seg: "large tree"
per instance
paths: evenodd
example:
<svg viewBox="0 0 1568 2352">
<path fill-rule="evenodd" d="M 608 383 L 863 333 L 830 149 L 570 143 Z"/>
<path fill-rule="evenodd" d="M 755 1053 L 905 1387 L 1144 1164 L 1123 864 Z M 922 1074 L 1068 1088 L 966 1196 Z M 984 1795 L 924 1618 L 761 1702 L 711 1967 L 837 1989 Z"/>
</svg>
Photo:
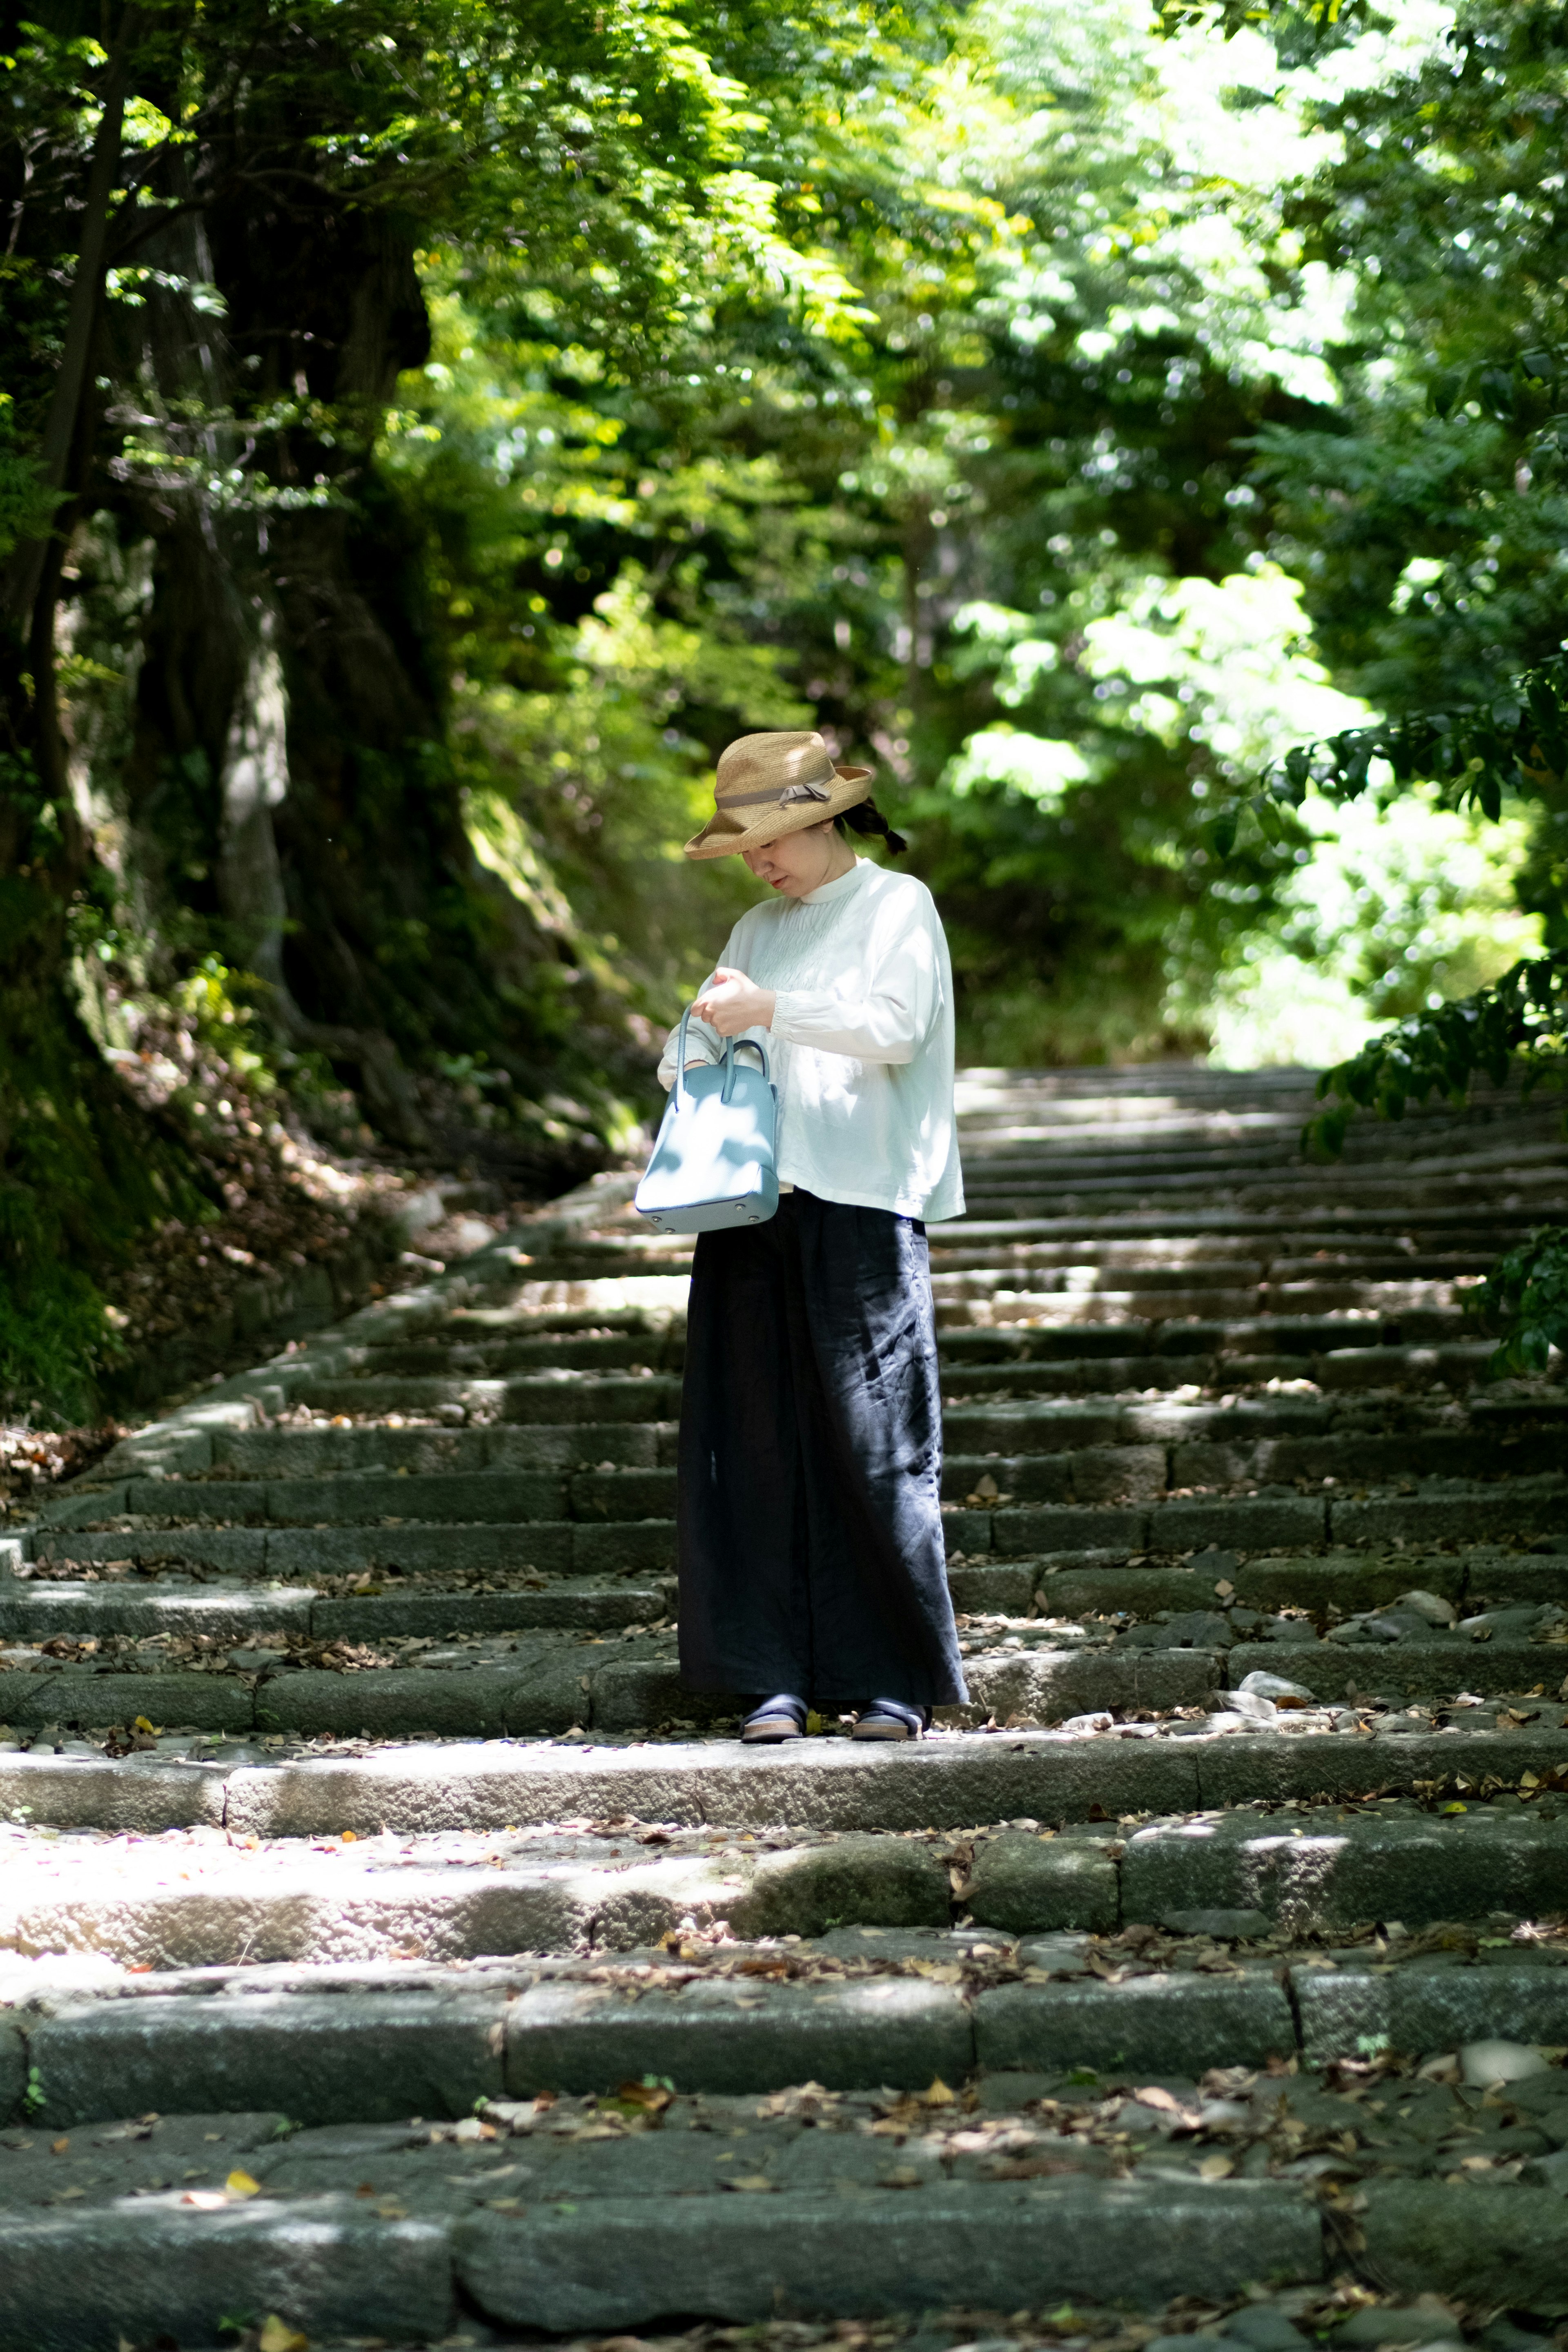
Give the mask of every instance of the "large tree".
<svg viewBox="0 0 1568 2352">
<path fill-rule="evenodd" d="M 270 1034 L 299 1067 L 349 1076 L 383 1138 L 402 1148 L 486 1155 L 521 1178 L 569 1173 L 593 1142 L 594 1107 L 541 1103 L 563 1073 L 578 1093 L 625 1048 L 614 1012 L 563 927 L 546 927 L 475 857 L 465 825 L 416 536 L 374 456 L 395 383 L 430 348 L 419 251 L 444 234 L 591 312 L 600 349 L 657 355 L 680 317 L 689 283 L 753 266 L 757 241 L 783 251 L 757 183 L 737 172 L 739 91 L 676 24 L 639 0 L 408 0 L 405 5 L 271 0 L 61 0 L 0 19 L 9 104 L 0 153 L 5 238 L 0 466 L 0 677 L 6 723 L 0 788 L 0 1238 L 8 1255 L 0 1387 L 37 1391 L 89 1348 L 99 1312 L 87 1273 L 153 1218 L 195 1203 L 203 1175 L 171 1122 L 153 1138 L 90 1035 L 94 971 L 166 987 L 206 958 L 247 975 Z M 440 1075 L 484 1064 L 505 1115 L 477 1127 L 465 1108 L 475 1089 Z"/>
</svg>

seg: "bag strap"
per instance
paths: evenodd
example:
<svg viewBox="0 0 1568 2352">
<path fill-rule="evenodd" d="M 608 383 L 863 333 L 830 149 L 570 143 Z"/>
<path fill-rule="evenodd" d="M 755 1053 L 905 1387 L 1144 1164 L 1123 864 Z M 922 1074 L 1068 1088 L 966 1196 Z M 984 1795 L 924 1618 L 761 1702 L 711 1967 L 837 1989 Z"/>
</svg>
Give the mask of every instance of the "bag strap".
<svg viewBox="0 0 1568 2352">
<path fill-rule="evenodd" d="M 771 1084 L 771 1065 L 767 1049 L 761 1040 L 748 1038 L 726 1040 L 721 1064 L 726 1073 L 721 1098 L 726 1103 L 730 1101 L 737 1067 L 736 1054 L 740 1050 L 748 1048 L 757 1053 L 763 1079 Z M 691 1098 L 686 1075 L 686 1045 L 688 1027 L 691 1015 L 691 1006 L 688 1005 L 683 1012 L 678 1034 L 674 1091 L 679 1108 L 687 1108 Z"/>
<path fill-rule="evenodd" d="M 726 1053 L 726 1075 L 721 1097 L 726 1103 L 730 1100 L 736 1071 L 740 1066 L 736 1057 L 743 1049 L 756 1053 L 764 1082 L 771 1083 L 770 1061 L 767 1049 L 760 1040 L 744 1037 L 727 1041 Z"/>
</svg>

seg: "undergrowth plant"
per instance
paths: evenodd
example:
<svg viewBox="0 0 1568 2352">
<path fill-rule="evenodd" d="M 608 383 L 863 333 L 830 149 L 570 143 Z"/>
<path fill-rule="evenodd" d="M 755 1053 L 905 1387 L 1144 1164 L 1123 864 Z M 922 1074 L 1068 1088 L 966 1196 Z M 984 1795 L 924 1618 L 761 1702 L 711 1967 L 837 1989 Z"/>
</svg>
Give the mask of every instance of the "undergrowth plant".
<svg viewBox="0 0 1568 2352">
<path fill-rule="evenodd" d="M 1568 1352 L 1568 1228 L 1560 1225 L 1538 1228 L 1522 1245 L 1504 1255 L 1492 1269 L 1476 1302 L 1476 1312 L 1488 1326 L 1503 1326 L 1503 1338 L 1489 1366 L 1494 1375 L 1538 1375 L 1547 1370 L 1552 1347 Z"/>
</svg>

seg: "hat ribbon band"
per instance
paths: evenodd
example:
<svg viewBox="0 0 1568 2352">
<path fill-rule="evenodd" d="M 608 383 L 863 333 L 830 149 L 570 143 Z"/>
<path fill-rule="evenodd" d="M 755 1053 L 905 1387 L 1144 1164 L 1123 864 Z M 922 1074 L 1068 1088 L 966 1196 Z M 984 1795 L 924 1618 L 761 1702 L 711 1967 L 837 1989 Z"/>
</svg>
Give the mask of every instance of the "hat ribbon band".
<svg viewBox="0 0 1568 2352">
<path fill-rule="evenodd" d="M 824 802 L 832 797 L 829 789 L 818 783 L 796 782 L 786 787 L 782 792 L 769 791 L 746 794 L 726 794 L 716 802 L 720 811 L 769 804 L 782 806 L 805 801 Z"/>
</svg>

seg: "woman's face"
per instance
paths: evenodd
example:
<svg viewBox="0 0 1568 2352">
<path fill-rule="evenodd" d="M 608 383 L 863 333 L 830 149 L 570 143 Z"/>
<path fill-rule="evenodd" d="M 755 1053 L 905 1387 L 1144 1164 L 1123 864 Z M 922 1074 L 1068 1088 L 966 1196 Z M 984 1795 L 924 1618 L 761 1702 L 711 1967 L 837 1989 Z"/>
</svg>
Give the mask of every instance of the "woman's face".
<svg viewBox="0 0 1568 2352">
<path fill-rule="evenodd" d="M 837 831 L 830 818 L 817 825 L 784 835 L 760 848 L 741 853 L 749 870 L 779 895 L 797 899 L 849 869 L 855 855 Z"/>
</svg>

